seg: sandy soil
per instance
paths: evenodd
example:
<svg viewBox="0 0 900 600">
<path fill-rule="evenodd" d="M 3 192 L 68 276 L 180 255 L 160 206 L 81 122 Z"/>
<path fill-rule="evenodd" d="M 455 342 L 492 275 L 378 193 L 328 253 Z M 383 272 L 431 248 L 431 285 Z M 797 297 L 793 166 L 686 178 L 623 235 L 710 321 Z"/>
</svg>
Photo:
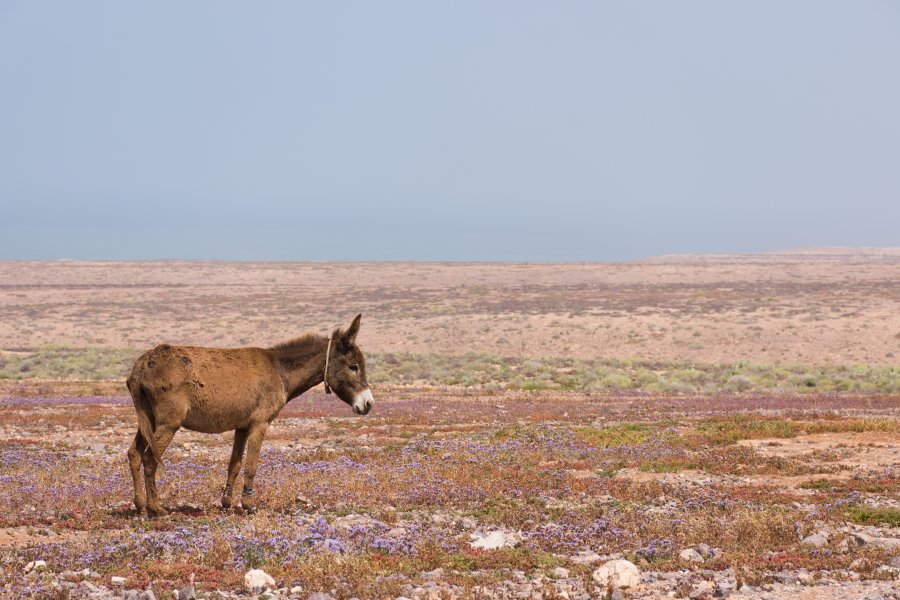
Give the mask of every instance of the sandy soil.
<svg viewBox="0 0 900 600">
<path fill-rule="evenodd" d="M 348 322 L 357 311 L 365 314 L 361 343 L 367 351 L 460 353 L 475 351 L 510 356 L 557 356 L 631 358 L 666 361 L 789 363 L 825 364 L 836 363 L 897 364 L 900 356 L 900 249 L 807 249 L 773 254 L 665 257 L 636 263 L 594 264 L 381 263 L 316 263 L 0 261 L 0 350 L 21 351 L 48 344 L 142 348 L 163 342 L 221 346 L 268 345 L 311 329 L 323 331 Z"/>
</svg>

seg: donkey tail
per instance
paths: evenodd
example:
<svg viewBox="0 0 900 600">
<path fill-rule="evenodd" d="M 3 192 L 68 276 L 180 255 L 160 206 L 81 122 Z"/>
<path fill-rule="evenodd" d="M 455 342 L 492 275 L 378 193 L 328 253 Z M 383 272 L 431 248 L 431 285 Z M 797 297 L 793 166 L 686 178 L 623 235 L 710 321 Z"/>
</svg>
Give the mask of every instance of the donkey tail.
<svg viewBox="0 0 900 600">
<path fill-rule="evenodd" d="M 156 446 L 154 432 L 155 431 L 153 423 L 154 419 L 153 410 L 149 397 L 140 382 L 139 377 L 135 379 L 134 372 L 127 382 L 128 387 L 133 399 L 138 419 L 138 430 L 140 435 L 145 441 L 149 450 L 157 463 L 161 463 L 161 457 Z"/>
</svg>

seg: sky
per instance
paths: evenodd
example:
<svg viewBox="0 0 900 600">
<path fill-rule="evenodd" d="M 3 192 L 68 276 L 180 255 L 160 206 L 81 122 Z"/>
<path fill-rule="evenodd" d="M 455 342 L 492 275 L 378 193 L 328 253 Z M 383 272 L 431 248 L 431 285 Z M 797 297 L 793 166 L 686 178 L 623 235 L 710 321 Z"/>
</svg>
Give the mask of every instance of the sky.
<svg viewBox="0 0 900 600">
<path fill-rule="evenodd" d="M 763 251 L 810 246 L 900 246 L 900 3 L 892 1 L 597 1 L 311 2 L 60 2 L 0 0 L 0 259 L 122 259 L 623 261 L 664 254 Z"/>
</svg>

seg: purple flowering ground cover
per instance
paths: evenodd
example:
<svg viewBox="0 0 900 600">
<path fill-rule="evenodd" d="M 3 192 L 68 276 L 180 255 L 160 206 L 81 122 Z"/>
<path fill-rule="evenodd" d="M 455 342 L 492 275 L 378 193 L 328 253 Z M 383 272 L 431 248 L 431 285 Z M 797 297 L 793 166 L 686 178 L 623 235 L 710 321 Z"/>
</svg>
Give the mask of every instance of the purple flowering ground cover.
<svg viewBox="0 0 900 600">
<path fill-rule="evenodd" d="M 899 432 L 900 396 L 780 395 L 661 396 L 414 388 L 386 388 L 369 417 L 354 417 L 334 398 L 314 393 L 290 403 L 269 432 L 257 477 L 260 511 L 252 515 L 218 509 L 231 438 L 180 431 L 167 453 L 160 483 L 169 516 L 155 519 L 134 516 L 125 452 L 135 432 L 131 401 L 123 397 L 0 397 L 0 591 L 12 597 L 47 597 L 46 580 L 23 575 L 27 562 L 43 559 L 54 573 L 92 571 L 126 577 L 130 586 L 166 590 L 184 584 L 193 572 L 198 590 L 239 590 L 247 568 L 263 568 L 282 584 L 345 597 L 395 597 L 405 583 L 422 581 L 434 568 L 465 591 L 503 578 L 511 571 L 547 571 L 560 566 L 589 583 L 593 566 L 577 561 L 578 553 L 621 554 L 644 568 L 663 572 L 696 567 L 678 555 L 682 549 L 704 544 L 717 550 L 701 567 L 714 570 L 733 568 L 749 581 L 782 569 L 837 570 L 854 563 L 862 578 L 893 576 L 875 568 L 897 554 L 897 548 L 842 547 L 836 535 L 823 548 L 804 545 L 799 541 L 823 527 L 872 526 L 898 538 L 896 516 L 900 510 Z M 502 530 L 512 542 L 495 550 L 473 548 L 473 535 Z"/>
</svg>

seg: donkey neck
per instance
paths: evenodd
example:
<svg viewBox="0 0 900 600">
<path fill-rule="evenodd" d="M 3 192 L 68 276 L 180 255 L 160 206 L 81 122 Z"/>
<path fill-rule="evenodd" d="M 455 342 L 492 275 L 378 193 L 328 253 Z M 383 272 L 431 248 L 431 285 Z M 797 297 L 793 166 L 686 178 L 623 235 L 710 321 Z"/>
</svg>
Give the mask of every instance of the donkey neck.
<svg viewBox="0 0 900 600">
<path fill-rule="evenodd" d="M 324 381 L 324 373 L 325 359 L 328 343 L 328 337 L 314 334 L 308 334 L 293 340 L 276 345 L 271 350 L 275 362 L 282 376 L 288 401 L 300 395 L 316 385 Z"/>
</svg>

